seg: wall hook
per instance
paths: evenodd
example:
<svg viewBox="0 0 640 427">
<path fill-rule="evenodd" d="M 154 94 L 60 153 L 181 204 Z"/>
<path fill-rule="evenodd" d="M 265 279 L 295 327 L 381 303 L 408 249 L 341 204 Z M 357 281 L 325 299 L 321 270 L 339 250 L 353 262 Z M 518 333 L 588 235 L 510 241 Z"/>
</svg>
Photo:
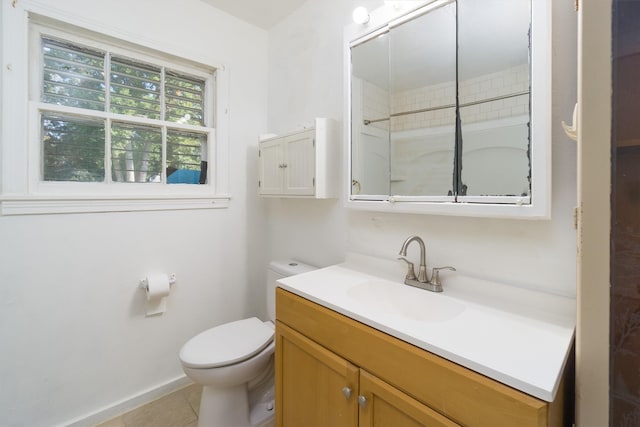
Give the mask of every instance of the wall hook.
<svg viewBox="0 0 640 427">
<path fill-rule="evenodd" d="M 561 123 L 564 130 L 564 131 L 569 138 L 575 141 L 577 141 L 577 116 L 578 104 L 576 103 L 574 107 L 573 113 L 572 122 L 571 126 L 567 125 L 563 120 Z"/>
</svg>

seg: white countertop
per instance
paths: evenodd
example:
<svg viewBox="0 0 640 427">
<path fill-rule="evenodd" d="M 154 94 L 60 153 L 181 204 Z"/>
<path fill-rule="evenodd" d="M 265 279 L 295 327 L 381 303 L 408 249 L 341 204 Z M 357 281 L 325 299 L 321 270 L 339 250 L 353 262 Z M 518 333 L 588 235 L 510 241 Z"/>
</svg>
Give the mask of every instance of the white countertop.
<svg viewBox="0 0 640 427">
<path fill-rule="evenodd" d="M 540 399 L 550 402 L 554 400 L 565 364 L 573 342 L 576 312 L 575 299 L 523 289 L 443 271 L 441 275 L 444 292 L 436 293 L 404 285 L 404 263 L 351 254 L 346 263 L 279 280 L 279 286 L 294 293 L 340 313 Z"/>
</svg>

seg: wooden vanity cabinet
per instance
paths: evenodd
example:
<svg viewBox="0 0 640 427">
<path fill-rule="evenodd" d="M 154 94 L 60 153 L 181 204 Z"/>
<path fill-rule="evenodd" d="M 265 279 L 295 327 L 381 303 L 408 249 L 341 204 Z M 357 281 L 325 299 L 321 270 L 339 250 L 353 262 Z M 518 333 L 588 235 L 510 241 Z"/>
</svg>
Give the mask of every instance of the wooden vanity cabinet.
<svg viewBox="0 0 640 427">
<path fill-rule="evenodd" d="M 518 391 L 303 298 L 279 288 L 276 292 L 276 427 L 283 427 L 372 427 L 427 426 L 449 427 L 458 426 L 481 427 L 561 427 L 563 421 L 561 389 L 555 402 L 549 403 Z"/>
</svg>

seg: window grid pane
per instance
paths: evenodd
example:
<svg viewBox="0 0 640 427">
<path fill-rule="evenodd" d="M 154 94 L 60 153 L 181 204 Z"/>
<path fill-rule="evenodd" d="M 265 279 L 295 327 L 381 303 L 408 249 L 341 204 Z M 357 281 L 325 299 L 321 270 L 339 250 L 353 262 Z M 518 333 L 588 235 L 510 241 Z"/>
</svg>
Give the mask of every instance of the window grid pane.
<svg viewBox="0 0 640 427">
<path fill-rule="evenodd" d="M 149 182 L 161 182 L 162 160 L 162 134 L 161 129 L 157 128 L 119 123 L 112 123 L 111 132 L 111 144 L 112 178 L 114 182 L 142 183 Z"/>
<path fill-rule="evenodd" d="M 42 114 L 41 127 L 43 158 L 43 180 L 48 181 L 103 182 L 105 175 L 104 163 L 105 155 L 105 122 L 100 119 L 91 120 L 72 116 L 66 116 L 50 114 Z"/>
<path fill-rule="evenodd" d="M 165 77 L 165 120 L 183 124 L 204 125 L 204 99 L 205 81 L 193 78 L 184 76 L 171 71 L 167 71 Z"/>
<path fill-rule="evenodd" d="M 118 58 L 111 58 L 110 88 L 110 110 L 114 113 L 157 119 L 161 118 L 160 90 L 161 86 L 161 72 L 160 68 Z"/>
<path fill-rule="evenodd" d="M 47 39 L 42 39 L 43 66 L 42 101 L 47 103 L 88 109 L 104 111 L 105 99 L 104 68 L 104 54 L 99 52 Z"/>
<path fill-rule="evenodd" d="M 206 134 L 168 130 L 167 135 L 167 183 L 172 184 L 176 183 L 197 184 L 206 180 L 206 170 L 202 161 L 206 158 L 207 138 Z"/>
</svg>

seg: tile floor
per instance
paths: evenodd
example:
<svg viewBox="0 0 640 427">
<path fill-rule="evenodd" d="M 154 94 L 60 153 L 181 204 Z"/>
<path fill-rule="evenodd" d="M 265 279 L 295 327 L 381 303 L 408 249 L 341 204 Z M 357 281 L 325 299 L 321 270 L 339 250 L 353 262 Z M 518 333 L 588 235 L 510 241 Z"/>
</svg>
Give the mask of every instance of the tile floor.
<svg viewBox="0 0 640 427">
<path fill-rule="evenodd" d="M 202 387 L 194 384 L 186 387 L 115 418 L 99 425 L 96 427 L 197 427 L 197 416 L 199 409 Z"/>
</svg>

